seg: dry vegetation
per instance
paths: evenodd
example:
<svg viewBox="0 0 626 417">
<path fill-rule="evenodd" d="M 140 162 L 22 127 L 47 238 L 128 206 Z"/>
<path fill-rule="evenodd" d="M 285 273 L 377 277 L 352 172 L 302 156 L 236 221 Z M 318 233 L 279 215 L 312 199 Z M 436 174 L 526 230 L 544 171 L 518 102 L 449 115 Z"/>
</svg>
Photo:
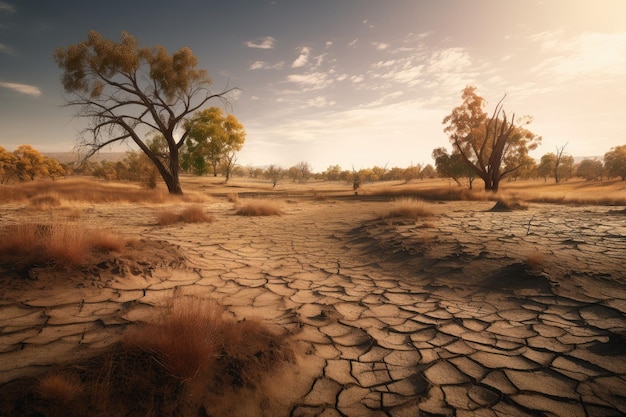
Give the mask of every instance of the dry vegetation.
<svg viewBox="0 0 626 417">
<path fill-rule="evenodd" d="M 262 216 L 281 215 L 282 211 L 280 203 L 274 200 L 268 199 L 249 198 L 247 199 L 239 199 L 235 205 L 237 209 L 236 214 L 244 216 Z"/>
<path fill-rule="evenodd" d="M 67 267 L 85 264 L 93 251 L 120 251 L 126 244 L 125 239 L 108 231 L 86 229 L 75 223 L 58 223 L 46 224 L 27 222 L 5 226 L 0 232 L 0 264 L 12 264 L 18 268 L 27 268 L 34 265 L 52 264 Z"/>
<path fill-rule="evenodd" d="M 162 226 L 175 224 L 176 223 L 209 223 L 214 221 L 214 217 L 205 212 L 202 206 L 198 205 L 193 205 L 183 209 L 180 212 L 176 212 L 169 210 L 162 209 L 157 212 L 157 223 Z"/>
<path fill-rule="evenodd" d="M 225 318 L 221 307 L 210 301 L 193 297 L 180 297 L 172 300 L 152 322 L 127 329 L 121 341 L 108 351 L 83 363 L 69 365 L 42 376 L 26 390 L 20 384 L 8 385 L 0 396 L 0 414 L 34 416 L 104 416 L 119 415 L 132 416 L 191 415 L 229 416 L 228 411 L 247 401 L 246 394 L 251 389 L 263 393 L 269 378 L 284 366 L 294 362 L 295 354 L 285 336 L 274 332 L 261 322 L 254 320 L 236 321 Z"/>
<path fill-rule="evenodd" d="M 393 201 L 390 208 L 382 214 L 382 218 L 392 218 L 399 217 L 417 220 L 423 218 L 432 216 L 435 214 L 431 208 L 426 205 L 423 201 L 408 197 L 402 197 Z"/>
</svg>

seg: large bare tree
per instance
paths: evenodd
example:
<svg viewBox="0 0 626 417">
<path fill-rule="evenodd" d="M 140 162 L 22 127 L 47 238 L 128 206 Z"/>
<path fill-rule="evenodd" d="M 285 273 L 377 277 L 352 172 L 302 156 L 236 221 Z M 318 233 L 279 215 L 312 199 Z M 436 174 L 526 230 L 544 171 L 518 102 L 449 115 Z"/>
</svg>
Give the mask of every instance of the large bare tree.
<svg viewBox="0 0 626 417">
<path fill-rule="evenodd" d="M 57 48 L 54 53 L 55 62 L 63 70 L 62 81 L 65 91 L 72 95 L 67 104 L 78 109 L 78 116 L 89 119 L 90 123 L 81 133 L 79 145 L 87 158 L 110 144 L 131 140 L 143 151 L 156 167 L 172 194 L 181 194 L 179 152 L 184 143 L 191 125 L 183 126 L 186 117 L 201 108 L 212 99 L 219 99 L 226 103 L 228 93 L 233 89 L 225 89 L 218 93 L 212 93 L 209 89 L 211 80 L 206 71 L 197 68 L 197 59 L 190 49 L 185 47 L 170 55 L 163 46 L 139 47 L 134 36 L 123 31 L 119 42 L 103 38 L 97 31 L 90 31 L 85 41 L 63 48 Z M 155 131 L 162 135 L 166 143 L 165 154 L 155 152 L 149 147 L 145 138 L 148 133 Z"/>
<path fill-rule="evenodd" d="M 476 88 L 468 85 L 463 91 L 462 95 L 463 103 L 454 109 L 443 121 L 445 126 L 444 131 L 449 134 L 452 144 L 472 170 L 484 181 L 486 191 L 497 192 L 502 178 L 519 169 L 527 162 L 528 151 L 536 148 L 541 141 L 540 137 L 516 124 L 515 114 L 509 119 L 503 108 L 503 98 L 497 103 L 491 117 L 483 110 L 486 101 L 476 93 Z M 530 122 L 530 118 L 523 118 L 520 124 L 526 124 Z"/>
</svg>

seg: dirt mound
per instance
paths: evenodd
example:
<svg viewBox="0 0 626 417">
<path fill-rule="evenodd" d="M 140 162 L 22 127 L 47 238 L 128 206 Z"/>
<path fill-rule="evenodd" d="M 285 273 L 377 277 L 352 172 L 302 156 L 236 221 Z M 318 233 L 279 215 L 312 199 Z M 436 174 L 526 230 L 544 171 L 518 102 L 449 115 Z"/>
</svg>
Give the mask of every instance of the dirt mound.
<svg viewBox="0 0 626 417">
<path fill-rule="evenodd" d="M 185 256 L 180 247 L 165 241 L 142 239 L 129 241 L 121 251 L 107 252 L 93 251 L 85 264 L 77 266 L 63 267 L 53 263 L 19 265 L 9 262 L 0 262 L 0 288 L 9 289 L 18 289 L 24 287 L 32 289 L 38 289 L 66 287 L 92 287 L 101 288 L 105 286 L 107 282 L 116 277 L 133 275 L 150 276 L 154 270 L 161 268 L 177 268 L 184 267 L 186 260 Z"/>
</svg>

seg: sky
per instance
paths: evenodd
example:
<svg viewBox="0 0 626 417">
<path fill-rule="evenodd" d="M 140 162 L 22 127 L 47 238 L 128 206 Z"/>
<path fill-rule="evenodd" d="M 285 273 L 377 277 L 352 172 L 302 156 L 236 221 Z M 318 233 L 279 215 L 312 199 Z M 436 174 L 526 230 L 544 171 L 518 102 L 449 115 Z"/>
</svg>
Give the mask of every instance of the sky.
<svg viewBox="0 0 626 417">
<path fill-rule="evenodd" d="M 189 46 L 213 80 L 212 89 L 217 92 L 227 87 L 238 87 L 227 110 L 242 123 L 248 136 L 237 162 L 242 165 L 265 166 L 273 163 L 286 168 L 304 160 L 318 173 L 335 164 L 345 169 L 359 169 L 376 166 L 403 167 L 418 164 L 433 164 L 432 151 L 440 146 L 452 150 L 441 121 L 461 102 L 461 90 L 472 84 L 486 101 L 488 113 L 505 94 L 504 107 L 508 114 L 530 115 L 534 120 L 527 128 L 544 139 L 531 155 L 537 158 L 566 145 L 565 153 L 576 157 L 601 156 L 615 146 L 626 145 L 626 1 L 620 0 L 257 0 L 100 1 L 66 0 L 0 0 L 0 146 L 10 151 L 22 144 L 30 144 L 41 152 L 71 152 L 85 121 L 73 117 L 76 109 L 68 108 L 53 55 L 54 49 L 82 42 L 92 29 L 117 42 L 123 30 L 133 34 L 141 46 L 163 45 L 170 53 Z M 134 149 L 129 144 L 109 151 Z"/>
</svg>

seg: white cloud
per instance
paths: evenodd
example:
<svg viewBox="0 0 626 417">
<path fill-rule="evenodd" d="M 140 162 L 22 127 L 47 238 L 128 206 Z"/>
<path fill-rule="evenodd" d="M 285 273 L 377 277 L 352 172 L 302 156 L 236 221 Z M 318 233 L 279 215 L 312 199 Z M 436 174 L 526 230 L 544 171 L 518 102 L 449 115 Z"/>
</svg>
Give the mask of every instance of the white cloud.
<svg viewBox="0 0 626 417">
<path fill-rule="evenodd" d="M 353 46 L 357 43 L 359 39 L 357 38 L 353 40 L 348 44 L 348 47 L 352 47 Z"/>
<path fill-rule="evenodd" d="M 311 50 L 309 47 L 301 47 L 300 51 L 300 55 L 298 57 L 292 64 L 292 68 L 296 68 L 301 67 L 307 64 Z"/>
<path fill-rule="evenodd" d="M 285 63 L 284 61 L 279 61 L 279 62 L 275 64 L 271 64 L 267 62 L 263 61 L 256 61 L 251 64 L 250 63 L 249 69 L 251 70 L 264 69 L 281 69 L 284 67 Z"/>
<path fill-rule="evenodd" d="M 382 42 L 373 42 L 372 45 L 376 47 L 376 49 L 381 51 L 384 50 L 388 49 L 390 46 L 390 44 Z"/>
<path fill-rule="evenodd" d="M 302 87 L 303 91 L 309 91 L 321 89 L 326 87 L 332 83 L 332 80 L 329 80 L 326 73 L 316 72 L 305 74 L 293 74 L 288 76 L 286 81 L 293 83 L 298 84 Z"/>
<path fill-rule="evenodd" d="M 36 97 L 43 95 L 41 91 L 38 87 L 29 85 L 16 83 L 0 82 L 0 86 L 19 93 Z"/>
<path fill-rule="evenodd" d="M 580 76 L 601 78 L 607 75 L 626 75 L 626 33 L 607 33 L 587 32 L 574 37 L 565 38 L 565 34 L 561 32 L 543 32 L 533 37 L 534 41 L 540 42 L 542 50 L 551 56 L 533 68 L 534 72 L 569 78 Z"/>
<path fill-rule="evenodd" d="M 311 107 L 325 108 L 326 107 L 332 106 L 337 103 L 333 100 L 327 100 L 326 97 L 321 96 L 317 96 L 317 97 L 307 100 L 306 104 Z"/>
<path fill-rule="evenodd" d="M 245 45 L 251 48 L 264 49 L 273 49 L 275 45 L 276 41 L 276 39 L 270 36 L 265 36 L 267 37 L 258 38 L 254 41 L 248 41 L 244 42 Z"/>
<path fill-rule="evenodd" d="M 428 71 L 431 73 L 437 73 L 460 72 L 470 67 L 471 65 L 471 60 L 468 52 L 463 48 L 455 47 L 446 49 L 435 51 L 430 58 L 428 62 Z"/>
</svg>

